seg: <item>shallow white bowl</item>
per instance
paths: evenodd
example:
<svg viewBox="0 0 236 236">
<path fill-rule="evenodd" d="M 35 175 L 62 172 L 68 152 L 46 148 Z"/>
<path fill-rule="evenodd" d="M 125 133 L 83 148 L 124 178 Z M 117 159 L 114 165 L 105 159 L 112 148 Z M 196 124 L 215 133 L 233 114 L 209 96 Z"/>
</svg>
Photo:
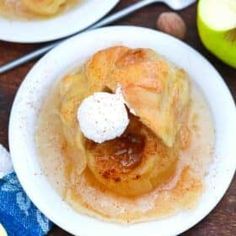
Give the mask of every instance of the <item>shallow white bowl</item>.
<svg viewBox="0 0 236 236">
<path fill-rule="evenodd" d="M 213 209 L 223 196 L 229 185 L 235 172 L 236 160 L 236 114 L 235 105 L 227 87 L 219 74 L 210 63 L 197 52 L 182 42 L 165 34 L 144 28 L 132 27 L 109 27 L 82 34 L 68 40 L 53 50 L 40 60 L 29 73 L 18 91 L 11 113 L 9 135 L 10 148 L 15 169 L 21 183 L 27 193 L 38 208 L 56 224 L 73 234 L 84 236 L 115 236 L 174 235 L 178 234 L 188 229 L 200 221 Z M 214 154 L 214 160 L 205 179 L 206 183 L 206 188 L 196 209 L 189 211 L 185 211 L 165 219 L 125 226 L 113 223 L 109 223 L 84 215 L 75 212 L 67 203 L 62 200 L 52 188 L 45 177 L 41 173 L 35 146 L 34 135 L 39 110 L 43 101 L 52 85 L 65 74 L 75 67 L 83 63 L 98 50 L 114 45 L 125 45 L 131 47 L 145 47 L 154 49 L 188 72 L 191 77 L 204 93 L 213 115 L 216 135 L 216 142 Z"/>
<path fill-rule="evenodd" d="M 0 40 L 12 42 L 25 43 L 31 43 L 44 42 L 53 40 L 65 37 L 73 34 L 88 27 L 97 21 L 110 11 L 120 0 L 107 0 L 103 1 L 99 0 L 80 0 L 76 6 L 69 10 L 57 16 L 48 19 L 38 20 L 24 20 L 10 19 L 4 18 L 0 16 Z"/>
</svg>

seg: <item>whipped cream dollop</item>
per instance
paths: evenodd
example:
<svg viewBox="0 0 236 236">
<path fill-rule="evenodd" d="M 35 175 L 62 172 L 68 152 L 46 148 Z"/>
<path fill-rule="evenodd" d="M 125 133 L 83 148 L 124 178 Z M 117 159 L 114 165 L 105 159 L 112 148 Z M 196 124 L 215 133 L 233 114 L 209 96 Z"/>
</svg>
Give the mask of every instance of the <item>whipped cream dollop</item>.
<svg viewBox="0 0 236 236">
<path fill-rule="evenodd" d="M 128 113 L 125 106 L 125 101 L 122 95 L 121 88 L 120 90 L 119 86 L 115 94 L 104 92 L 97 92 L 90 96 L 84 99 L 80 105 L 77 112 L 77 117 L 81 130 L 85 137 L 97 143 L 102 143 L 106 141 L 111 140 L 122 135 L 127 127 L 129 123 Z"/>
</svg>

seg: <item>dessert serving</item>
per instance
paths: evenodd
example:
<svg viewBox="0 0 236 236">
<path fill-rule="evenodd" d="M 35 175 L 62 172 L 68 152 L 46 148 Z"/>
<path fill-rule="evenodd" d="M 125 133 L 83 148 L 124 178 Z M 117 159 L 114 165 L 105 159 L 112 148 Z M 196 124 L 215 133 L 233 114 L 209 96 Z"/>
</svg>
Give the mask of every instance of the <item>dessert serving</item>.
<svg viewBox="0 0 236 236">
<path fill-rule="evenodd" d="M 43 17 L 50 17 L 60 13 L 70 8 L 74 5 L 80 1 L 78 0 L 39 0 L 41 1 L 35 0 L 3 0 L 1 1 L 0 2 L 0 14 L 7 17 L 14 18 L 25 18 L 27 19 Z"/>
<path fill-rule="evenodd" d="M 101 0 L 0 0 L 0 40 L 11 42 L 24 43 L 35 43 L 51 41 L 71 35 L 83 30 L 95 23 L 110 11 L 120 0 L 104 0 L 101 7 Z"/>
<path fill-rule="evenodd" d="M 130 223 L 170 216 L 182 210 L 191 209 L 195 207 L 204 189 L 204 177 L 211 161 L 214 145 L 214 131 L 211 113 L 201 92 L 184 70 L 177 67 L 156 52 L 150 49 L 140 48 L 133 49 L 122 46 L 114 46 L 97 52 L 84 64 L 55 84 L 40 110 L 36 134 L 36 141 L 42 169 L 52 185 L 61 196 L 77 211 L 83 213 L 106 220 L 124 223 Z"/>
</svg>

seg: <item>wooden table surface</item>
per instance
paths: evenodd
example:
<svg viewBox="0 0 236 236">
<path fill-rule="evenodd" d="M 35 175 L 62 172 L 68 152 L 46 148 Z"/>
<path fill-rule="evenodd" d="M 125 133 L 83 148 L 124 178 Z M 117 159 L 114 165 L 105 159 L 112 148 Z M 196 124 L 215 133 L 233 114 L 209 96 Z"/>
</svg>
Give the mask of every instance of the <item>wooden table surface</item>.
<svg viewBox="0 0 236 236">
<path fill-rule="evenodd" d="M 224 197 L 214 210 L 202 221 L 191 229 L 183 234 L 187 236 L 193 235 L 206 236 L 219 236 L 225 235 L 230 236 L 236 235 L 236 181 L 235 178 Z M 8 148 L 8 123 L 11 106 L 15 95 L 20 84 L 30 69 L 34 65 L 35 61 L 0 76 L 0 142 Z M 236 70 L 225 65 L 213 56 L 204 48 L 199 39 L 196 26 L 196 4 L 180 12 L 180 14 L 184 19 L 187 25 L 187 35 L 184 41 L 200 52 L 202 54 L 210 61 L 221 74 L 232 93 L 235 100 L 236 96 Z M 146 7 L 127 17 L 117 22 L 116 25 L 133 25 L 146 27 L 155 29 L 155 23 L 157 18 L 161 12 L 169 11 L 168 7 L 162 4 L 156 4 Z M 8 43 L 0 41 L 0 64 L 20 56 L 43 45 L 18 44 Z M 49 234 L 51 236 L 64 236 L 69 234 L 55 226 Z M 122 0 L 113 11 L 114 12 L 137 1 L 138 0 Z"/>
</svg>

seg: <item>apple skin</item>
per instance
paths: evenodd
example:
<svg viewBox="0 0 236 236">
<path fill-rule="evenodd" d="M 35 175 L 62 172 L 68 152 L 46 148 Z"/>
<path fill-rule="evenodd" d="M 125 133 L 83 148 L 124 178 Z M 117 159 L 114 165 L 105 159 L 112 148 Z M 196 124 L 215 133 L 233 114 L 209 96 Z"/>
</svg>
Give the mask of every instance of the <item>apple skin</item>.
<svg viewBox="0 0 236 236">
<path fill-rule="evenodd" d="M 202 42 L 207 49 L 213 54 L 227 64 L 233 67 L 234 68 L 236 68 L 236 36 L 234 41 L 227 40 L 227 32 L 229 31 L 216 31 L 212 29 L 207 25 L 205 24 L 198 11 L 197 17 L 197 21 L 198 31 Z"/>
</svg>

